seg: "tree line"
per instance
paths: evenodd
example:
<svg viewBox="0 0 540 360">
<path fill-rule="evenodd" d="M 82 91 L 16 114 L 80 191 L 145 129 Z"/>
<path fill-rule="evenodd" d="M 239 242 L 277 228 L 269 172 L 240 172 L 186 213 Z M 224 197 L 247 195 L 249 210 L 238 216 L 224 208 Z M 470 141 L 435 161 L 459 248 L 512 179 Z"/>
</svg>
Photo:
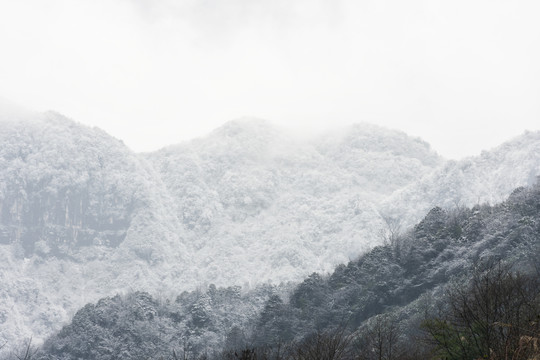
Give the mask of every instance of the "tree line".
<svg viewBox="0 0 540 360">
<path fill-rule="evenodd" d="M 472 208 L 446 209 L 434 208 L 411 231 L 392 235 L 393 239 L 326 275 L 314 273 L 289 291 L 268 285 L 244 294 L 239 287 L 219 288 L 211 286 L 206 290 L 180 294 L 175 301 L 160 301 L 145 293 L 137 293 L 101 299 L 97 304 L 89 304 L 75 314 L 72 323 L 51 338 L 34 354 L 29 344 L 22 344 L 20 353 L 12 353 L 10 359 L 26 358 L 41 359 L 137 359 L 143 358 L 184 359 L 444 359 L 540 359 L 538 352 L 540 301 L 539 289 L 540 259 L 540 184 L 532 187 L 516 189 L 506 202 L 493 206 L 479 205 Z"/>
</svg>

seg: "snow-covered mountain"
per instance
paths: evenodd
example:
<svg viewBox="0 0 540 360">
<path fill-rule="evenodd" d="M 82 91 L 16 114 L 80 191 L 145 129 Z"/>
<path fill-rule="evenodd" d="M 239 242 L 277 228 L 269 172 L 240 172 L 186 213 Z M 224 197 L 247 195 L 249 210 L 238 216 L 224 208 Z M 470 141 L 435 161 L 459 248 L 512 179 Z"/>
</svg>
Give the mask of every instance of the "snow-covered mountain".
<svg viewBox="0 0 540 360">
<path fill-rule="evenodd" d="M 229 122 L 204 137 L 146 154 L 135 154 L 120 141 L 95 128 L 87 128 L 53 112 L 40 115 L 27 115 L 0 122 L 0 344 L 31 336 L 38 342 L 66 322 L 75 311 L 86 303 L 120 292 L 142 290 L 165 297 L 212 283 L 218 285 L 254 285 L 266 282 L 298 281 L 314 271 L 325 273 L 382 242 L 386 223 L 380 215 L 418 220 L 433 203 L 446 206 L 461 202 L 467 204 L 481 196 L 487 200 L 503 198 L 516 186 L 529 184 L 540 171 L 540 134 L 529 133 L 479 157 L 457 162 L 445 162 L 424 142 L 400 132 L 365 124 L 357 125 L 308 140 L 300 140 L 262 120 L 245 119 Z"/>
<path fill-rule="evenodd" d="M 37 340 L 54 330 L 57 322 L 67 321 L 74 310 L 88 301 L 113 292 L 138 288 L 146 288 L 148 283 L 159 289 L 159 282 L 171 274 L 161 271 L 160 266 L 184 262 L 188 255 L 183 242 L 181 228 L 173 214 L 166 192 L 152 168 L 120 142 L 98 129 L 85 127 L 54 113 L 48 113 L 35 118 L 0 122 L 0 300 L 0 337 L 10 344 L 23 337 L 32 335 Z M 183 277 L 175 276 L 175 282 Z"/>
<path fill-rule="evenodd" d="M 532 187 L 515 189 L 507 200 L 494 206 L 484 205 L 452 211 L 435 208 L 395 243 L 376 247 L 347 264 L 340 264 L 329 276 L 313 273 L 288 290 L 265 284 L 242 294 L 239 287 L 216 288 L 212 285 L 179 295 L 174 301 L 161 302 L 147 293 L 137 292 L 124 296 L 106 297 L 79 310 L 69 325 L 47 340 L 38 359 L 111 359 L 175 358 L 174 353 L 194 359 L 205 353 L 209 359 L 231 358 L 247 346 L 266 355 L 273 346 L 276 351 L 304 345 L 313 334 L 315 328 L 321 337 L 336 328 L 361 339 L 373 339 L 372 324 L 382 316 L 392 321 L 393 331 L 379 322 L 376 328 L 377 334 L 400 334 L 384 344 L 358 343 L 350 344 L 366 359 L 377 359 L 373 351 L 389 345 L 399 359 L 432 359 L 433 349 L 417 350 L 430 344 L 421 328 L 428 318 L 439 315 L 446 310 L 447 295 L 456 290 L 475 289 L 474 295 L 452 303 L 467 305 L 469 310 L 478 309 L 492 320 L 487 330 L 501 323 L 507 330 L 509 321 L 523 321 L 519 328 L 522 334 L 534 334 L 538 329 L 533 320 L 540 311 L 540 303 L 533 301 L 539 294 L 538 273 L 540 255 L 540 182 Z M 510 282 L 506 276 L 510 268 L 521 273 Z M 324 346 L 321 340 L 314 351 L 304 353 L 320 355 Z M 509 344 L 518 342 L 505 342 L 505 346 L 495 347 L 509 354 Z M 332 356 L 309 356 L 308 359 L 336 358 Z M 346 353 L 341 359 L 356 358 L 350 353 Z M 509 297 L 516 301 L 513 306 L 507 306 Z M 489 297 L 491 305 L 486 307 L 485 296 Z M 520 316 L 507 316 L 514 311 Z M 410 344 L 421 344 L 418 348 Z"/>
<path fill-rule="evenodd" d="M 385 196 L 427 174 L 443 161 L 426 143 L 400 132 L 369 125 L 359 125 L 310 141 L 298 141 L 263 120 L 237 120 L 226 124 L 205 137 L 147 155 L 148 159 L 160 173 L 177 207 L 176 215 L 192 233 L 196 263 L 207 269 L 200 281 L 212 281 L 221 286 L 236 282 L 240 284 L 256 282 L 297 280 L 314 271 L 328 272 L 334 267 L 380 243 L 379 231 L 382 225 L 376 207 Z"/>
<path fill-rule="evenodd" d="M 448 161 L 431 174 L 397 191 L 383 202 L 382 211 L 396 218 L 402 219 L 403 225 L 411 225 L 420 220 L 432 207 L 439 206 L 446 208 L 452 208 L 486 203 L 493 204 L 503 201 L 516 187 L 533 185 L 540 174 L 540 131 L 534 132 L 526 131 L 525 133 L 504 143 L 497 147 L 488 151 L 483 151 L 480 156 L 469 157 L 458 161 Z"/>
</svg>

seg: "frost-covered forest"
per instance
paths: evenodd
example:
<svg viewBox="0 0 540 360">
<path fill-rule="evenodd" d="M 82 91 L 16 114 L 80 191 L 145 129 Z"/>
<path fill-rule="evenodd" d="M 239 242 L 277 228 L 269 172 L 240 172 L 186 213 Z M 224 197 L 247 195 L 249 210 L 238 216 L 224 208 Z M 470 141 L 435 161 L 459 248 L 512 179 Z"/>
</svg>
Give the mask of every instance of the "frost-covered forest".
<svg viewBox="0 0 540 360">
<path fill-rule="evenodd" d="M 435 207 L 414 228 L 396 237 L 392 243 L 379 246 L 345 265 L 340 265 L 329 275 L 314 273 L 289 290 L 265 284 L 243 294 L 239 287 L 218 288 L 214 285 L 180 294 L 173 300 L 157 298 L 142 292 L 104 298 L 79 310 L 69 325 L 47 340 L 42 348 L 33 350 L 36 359 L 130 359 L 153 358 L 213 359 L 244 358 L 306 359 L 413 359 L 443 356 L 454 359 L 482 358 L 505 359 L 504 355 L 512 354 L 512 359 L 531 359 L 540 334 L 538 319 L 540 315 L 540 182 L 533 187 L 516 189 L 506 201 L 494 206 L 484 205 L 447 211 Z M 474 322 L 474 328 L 467 327 Z"/>
<path fill-rule="evenodd" d="M 30 118 L 0 121 L 0 345 L 6 354 L 30 337 L 37 346 L 47 339 L 46 351 L 69 354 L 94 335 L 95 350 L 108 349 L 119 357 L 132 342 L 149 344 L 143 356 L 169 356 L 183 346 L 198 354 L 250 342 L 266 346 L 276 333 L 286 341 L 296 341 L 315 329 L 329 329 L 344 320 L 351 330 L 377 314 L 397 307 L 396 316 L 413 319 L 417 303 L 451 279 L 466 272 L 470 263 L 484 255 L 523 258 L 538 228 L 534 202 L 538 203 L 537 187 L 513 191 L 520 186 L 532 186 L 540 172 L 540 132 L 529 132 L 477 157 L 451 162 L 440 157 L 426 142 L 397 131 L 361 124 L 302 141 L 262 120 L 246 119 L 229 122 L 206 136 L 151 153 L 137 154 L 98 128 L 88 128 L 53 112 Z M 280 316 L 263 317 L 271 309 L 280 309 Z M 533 209 L 529 216 L 514 209 Z M 106 322 L 101 322 L 99 313 L 106 314 Z"/>
</svg>

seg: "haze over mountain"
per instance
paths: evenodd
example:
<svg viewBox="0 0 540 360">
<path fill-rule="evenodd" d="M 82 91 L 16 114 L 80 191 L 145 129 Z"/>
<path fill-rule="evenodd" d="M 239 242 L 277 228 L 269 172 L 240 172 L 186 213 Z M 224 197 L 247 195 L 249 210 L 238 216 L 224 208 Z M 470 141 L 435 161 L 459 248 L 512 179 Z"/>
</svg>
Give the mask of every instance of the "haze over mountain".
<svg viewBox="0 0 540 360">
<path fill-rule="evenodd" d="M 397 189 L 415 180 L 418 175 L 430 173 L 442 160 L 422 141 L 408 137 L 403 133 L 368 125 L 359 125 L 310 142 L 297 141 L 265 121 L 257 120 L 231 121 L 206 137 L 162 150 L 146 156 L 160 174 L 177 207 L 177 216 L 188 230 L 192 231 L 197 261 L 212 272 L 203 275 L 217 284 L 271 281 L 285 281 L 301 278 L 308 271 L 329 271 L 337 264 L 348 260 L 378 243 L 378 232 L 381 226 L 376 206 L 380 200 Z"/>
<path fill-rule="evenodd" d="M 240 285 L 249 287 L 266 282 L 299 281 L 314 271 L 326 273 L 384 241 L 388 218 L 404 219 L 403 224 L 418 221 L 432 204 L 446 206 L 503 198 L 516 186 L 531 184 L 540 169 L 540 133 L 528 133 L 480 156 L 455 162 L 446 162 L 423 141 L 400 132 L 365 124 L 360 124 L 308 140 L 300 140 L 262 120 L 243 119 L 227 123 L 206 136 L 152 153 L 135 154 L 120 141 L 95 128 L 87 128 L 53 112 L 37 116 L 0 122 L 0 315 L 0 341 L 16 342 L 20 338 L 33 335 L 38 342 L 69 320 L 73 312 L 88 302 L 119 292 L 142 290 L 165 297 L 212 283 L 219 286 Z"/>
</svg>

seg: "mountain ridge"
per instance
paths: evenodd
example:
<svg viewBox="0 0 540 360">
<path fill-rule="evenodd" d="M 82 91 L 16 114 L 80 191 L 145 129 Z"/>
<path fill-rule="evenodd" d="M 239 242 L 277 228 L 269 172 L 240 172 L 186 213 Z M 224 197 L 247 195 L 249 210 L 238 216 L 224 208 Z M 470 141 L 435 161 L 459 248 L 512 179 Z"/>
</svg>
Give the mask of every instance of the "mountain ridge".
<svg viewBox="0 0 540 360">
<path fill-rule="evenodd" d="M 249 288 L 258 284 L 299 281 L 314 271 L 325 273 L 389 239 L 388 219 L 397 216 L 415 220 L 427 205 L 440 200 L 442 207 L 452 207 L 454 200 L 465 203 L 470 200 L 447 181 L 444 190 L 437 191 L 435 182 L 466 163 L 448 164 L 428 144 L 401 132 L 368 125 L 359 125 L 327 137 L 299 141 L 265 121 L 243 120 L 229 123 L 204 137 L 149 153 L 137 154 L 102 130 L 81 125 L 52 111 L 24 121 L 0 121 L 0 279 L 0 297 L 5 301 L 0 305 L 1 339 L 11 342 L 32 333 L 38 343 L 82 305 L 113 293 L 140 290 L 166 294 L 189 290 L 212 283 L 218 286 L 241 285 Z M 496 172 L 499 159 L 507 158 L 499 172 L 509 172 L 513 161 L 519 163 L 510 176 L 493 175 L 479 186 L 496 176 L 501 184 L 487 189 L 500 197 L 512 186 L 527 185 L 540 168 L 539 139 L 536 132 L 501 148 L 482 170 Z M 419 201 L 428 187 L 433 186 L 431 199 Z M 476 176 L 454 184 L 474 183 Z M 442 196 L 455 193 L 456 198 Z"/>
<path fill-rule="evenodd" d="M 459 161 L 449 160 L 441 167 L 418 182 L 409 185 L 401 189 L 384 201 L 381 207 L 383 212 L 391 213 L 394 206 L 404 210 L 407 204 L 416 203 L 415 207 L 401 214 L 405 226 L 418 221 L 420 217 L 432 207 L 437 206 L 448 208 L 463 206 L 472 206 L 476 204 L 501 202 L 505 198 L 517 187 L 534 184 L 540 172 L 540 131 L 525 131 L 522 135 L 515 137 L 488 151 L 483 151 L 479 156 L 471 156 Z"/>
</svg>

